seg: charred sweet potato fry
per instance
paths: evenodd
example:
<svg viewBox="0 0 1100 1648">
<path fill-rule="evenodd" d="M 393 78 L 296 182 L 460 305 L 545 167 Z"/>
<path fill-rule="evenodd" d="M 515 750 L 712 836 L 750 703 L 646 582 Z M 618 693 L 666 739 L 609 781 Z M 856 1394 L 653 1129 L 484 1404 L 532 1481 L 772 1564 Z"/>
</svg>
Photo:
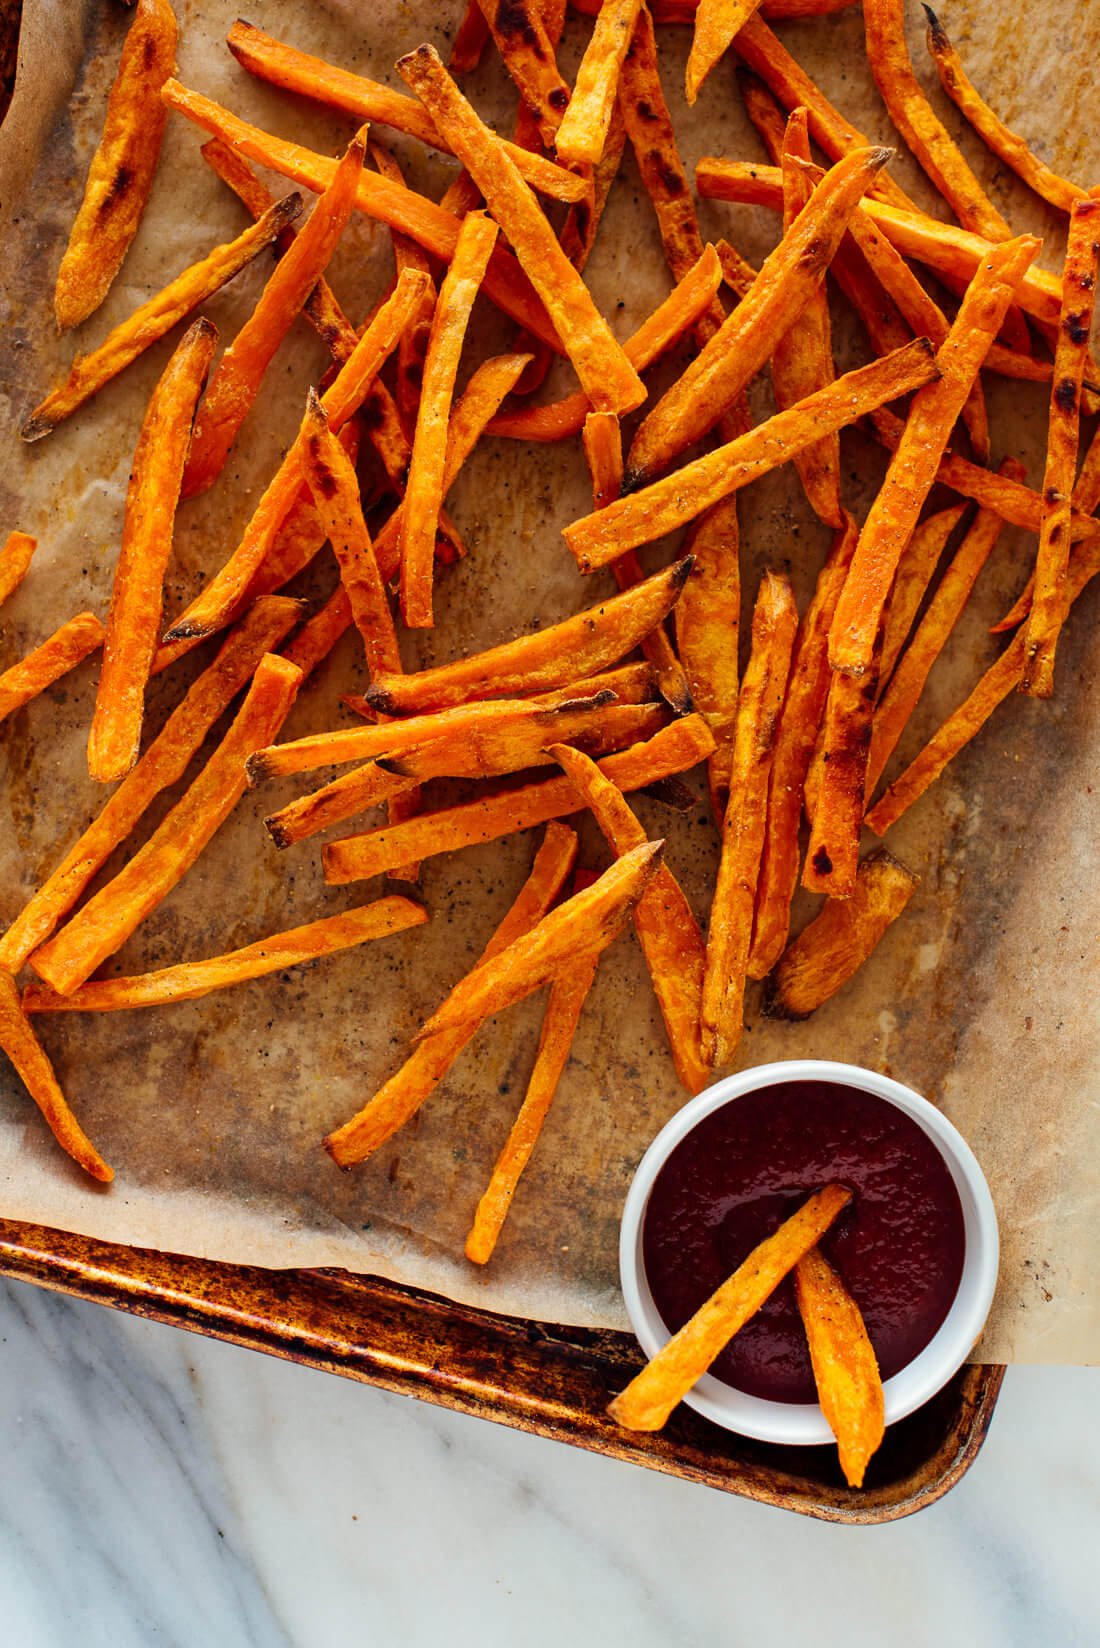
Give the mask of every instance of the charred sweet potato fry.
<svg viewBox="0 0 1100 1648">
<path fill-rule="evenodd" d="M 766 999 L 767 1011 L 775 1017 L 805 1018 L 838 991 L 868 958 L 891 923 L 900 915 L 918 886 L 918 878 L 884 850 L 862 861 L 852 893 L 845 899 L 829 899 L 817 916 L 787 948 L 777 965 Z"/>
<path fill-rule="evenodd" d="M 917 612 L 934 576 L 946 544 L 965 513 L 965 505 L 957 505 L 935 513 L 919 522 L 901 553 L 884 615 L 884 633 L 880 670 L 880 683 L 889 680 L 910 631 Z"/>
<path fill-rule="evenodd" d="M 270 653 L 261 660 L 243 704 L 227 734 L 196 779 L 146 843 L 118 875 L 85 904 L 72 921 L 30 957 L 32 967 L 58 992 L 67 996 L 126 940 L 181 879 L 234 808 L 245 788 L 244 762 L 250 751 L 274 736 L 293 703 L 302 675 L 301 669 Z"/>
<path fill-rule="evenodd" d="M 102 666 L 88 744 L 89 774 L 100 782 L 115 782 L 133 767 L 140 748 L 145 692 L 161 626 L 164 579 L 172 547 L 174 522 L 194 416 L 213 355 L 217 333 L 212 323 L 201 316 L 186 332 L 154 390 L 145 413 L 129 477 L 121 544 L 107 621 Z"/>
<path fill-rule="evenodd" d="M 861 1488 L 869 1461 L 882 1441 L 885 1429 L 883 1388 L 877 1360 L 860 1309 L 834 1269 L 815 1246 L 798 1261 L 794 1270 L 796 1299 L 806 1333 L 820 1405 L 837 1440 L 841 1467 L 849 1486 Z"/>
<path fill-rule="evenodd" d="M 693 523 L 684 546 L 694 563 L 674 613 L 677 646 L 694 707 L 704 715 L 717 743 L 707 768 L 715 820 L 722 819 L 728 787 L 739 686 L 738 652 L 741 590 L 739 526 L 735 494 L 716 503 Z"/>
<path fill-rule="evenodd" d="M 371 1155 L 414 1115 L 445 1075 L 479 1027 L 476 1023 L 420 1043 L 397 1071 L 355 1116 L 324 1139 L 324 1145 L 339 1167 L 347 1168 Z M 493 958 L 533 928 L 548 911 L 575 862 L 578 844 L 575 832 L 557 821 L 550 822 L 523 887 L 482 953 L 479 965 Z"/>
<path fill-rule="evenodd" d="M 796 452 L 833 429 L 845 427 L 866 413 L 936 378 L 938 368 L 927 340 L 918 340 L 884 359 L 852 371 L 785 412 L 778 413 L 744 435 L 691 462 L 654 484 L 564 528 L 563 537 L 584 572 L 593 570 L 699 516 L 711 506 L 794 456 Z"/>
<path fill-rule="evenodd" d="M 113 1171 L 85 1135 L 64 1097 L 50 1061 L 38 1040 L 21 1006 L 18 989 L 10 973 L 0 971 L 0 1048 L 11 1062 L 27 1091 L 41 1112 L 56 1140 L 72 1159 L 92 1177 L 106 1184 L 114 1178 Z"/>
<path fill-rule="evenodd" d="M 660 1430 L 679 1401 L 691 1390 L 736 1332 L 751 1318 L 803 1255 L 818 1241 L 851 1200 L 851 1192 L 840 1184 L 829 1184 L 812 1196 L 751 1254 L 613 1401 L 607 1411 L 617 1423 L 630 1430 Z"/>
<path fill-rule="evenodd" d="M 213 991 L 298 966 L 359 944 L 387 937 L 427 921 L 428 913 L 422 906 L 400 896 L 389 896 L 364 906 L 261 939 L 248 946 L 206 960 L 182 963 L 147 974 L 90 981 L 65 997 L 34 980 L 24 990 L 23 1009 L 26 1014 L 66 1012 L 109 1012 L 163 1005 L 199 998 Z"/>
<path fill-rule="evenodd" d="M 621 67 L 640 11 L 641 0 L 606 0 L 600 11 L 577 73 L 573 93 L 554 138 L 555 149 L 561 159 L 569 163 L 595 165 L 602 157 L 615 104 Z"/>
<path fill-rule="evenodd" d="M 549 36 L 541 7 L 532 3 L 515 4 L 515 0 L 478 0 L 502 60 L 534 122 L 544 147 L 551 151 L 570 98 L 570 90 L 557 68 L 554 44 Z M 446 123 L 437 117 L 436 123 L 446 132 Z"/>
<path fill-rule="evenodd" d="M 398 61 L 398 71 L 423 102 L 480 188 L 489 209 L 507 237 L 540 298 L 594 408 L 624 413 L 645 399 L 645 387 L 596 308 L 586 286 L 557 241 L 543 212 L 496 136 L 481 120 L 447 73 L 435 49 L 425 44 Z"/>
<path fill-rule="evenodd" d="M 402 776 L 371 761 L 310 793 L 302 796 L 264 819 L 264 825 L 276 847 L 284 849 L 337 823 L 343 822 L 385 802 L 392 804 L 395 798 L 417 793 L 416 779 Z M 403 820 L 391 809 L 390 824 L 396 825 Z"/>
<path fill-rule="evenodd" d="M 58 273 L 54 302 L 58 327 L 62 332 L 82 323 L 100 306 L 120 268 L 139 225 L 156 172 L 167 114 L 159 92 L 173 70 L 177 36 L 176 19 L 168 0 L 138 0 L 109 97 L 103 131 L 87 177 L 84 193 Z"/>
<path fill-rule="evenodd" d="M 0 674 L 0 721 L 36 697 L 101 646 L 105 632 L 100 620 L 92 613 L 84 612 L 71 619 L 21 660 Z"/>
<path fill-rule="evenodd" d="M 691 1093 L 698 1093 L 709 1080 L 709 1070 L 700 1053 L 699 1018 L 705 959 L 704 940 L 691 908 L 672 871 L 662 861 L 633 911 L 634 928 L 644 955 L 664 1022 L 677 1073 L 683 1086 Z M 620 856 L 645 844 L 647 837 L 619 787 L 584 752 L 559 744 L 549 750 L 578 790 L 613 850 Z"/>
<path fill-rule="evenodd" d="M 867 767 L 874 710 L 877 697 L 882 633 L 881 629 L 867 674 L 857 678 L 832 670 L 827 693 L 821 747 L 820 785 L 813 797 L 810 835 L 801 883 L 810 890 L 846 899 L 856 887 L 860 833 L 867 789 Z"/>
<path fill-rule="evenodd" d="M 120 323 L 94 351 L 75 359 L 66 382 L 49 394 L 24 423 L 21 433 L 23 440 L 36 441 L 47 434 L 242 269 L 279 235 L 301 210 L 301 196 L 290 193 L 233 241 L 216 248 L 199 262 L 187 269 Z"/>
<path fill-rule="evenodd" d="M 798 619 L 790 584 L 784 577 L 765 572 L 753 611 L 751 652 L 740 692 L 730 774 L 730 790 L 723 823 L 722 850 L 709 923 L 701 1013 L 702 1055 L 709 1065 L 729 1063 L 743 1030 L 743 1000 L 752 932 L 753 912 L 766 824 L 768 789 L 778 720 L 786 689 Z"/>
<path fill-rule="evenodd" d="M 397 827 L 380 829 L 327 844 L 321 852 L 326 882 L 333 886 L 381 873 L 394 864 L 427 857 L 500 838 L 579 810 L 584 804 L 574 785 L 563 776 L 492 794 L 412 820 Z M 713 739 L 702 718 L 694 715 L 672 723 L 645 742 L 603 759 L 600 770 L 624 791 L 643 788 L 690 769 L 713 751 Z"/>
<path fill-rule="evenodd" d="M 29 570 L 37 545 L 37 538 L 18 530 L 13 530 L 9 534 L 0 553 L 0 605 L 7 601 L 20 586 Z"/>
<path fill-rule="evenodd" d="M 829 625 L 858 536 L 858 526 L 850 516 L 843 528 L 836 533 L 810 603 L 798 628 L 787 685 L 778 723 L 768 787 L 766 828 L 757 884 L 752 940 L 747 966 L 748 978 L 762 978 L 769 972 L 788 941 L 791 903 L 797 886 L 799 867 L 799 829 L 806 781 L 824 713 L 829 684 L 827 649 Z"/>
</svg>

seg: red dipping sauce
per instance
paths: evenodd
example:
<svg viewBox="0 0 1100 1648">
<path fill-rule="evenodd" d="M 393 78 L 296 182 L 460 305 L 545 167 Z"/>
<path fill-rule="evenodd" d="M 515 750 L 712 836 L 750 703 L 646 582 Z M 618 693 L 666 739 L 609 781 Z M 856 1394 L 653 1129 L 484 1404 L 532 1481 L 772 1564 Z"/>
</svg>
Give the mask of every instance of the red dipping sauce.
<svg viewBox="0 0 1100 1648">
<path fill-rule="evenodd" d="M 853 1199 L 819 1244 L 860 1307 L 885 1380 L 901 1370 L 930 1342 L 949 1312 L 961 1279 L 964 1254 L 964 1214 L 951 1174 L 933 1140 L 906 1113 L 870 1093 L 828 1082 L 791 1081 L 744 1094 L 705 1117 L 677 1146 L 656 1176 L 643 1217 L 642 1244 L 645 1273 L 655 1305 L 669 1330 L 676 1332 L 737 1266 L 817 1189 L 836 1180 L 853 1189 Z M 814 1402 L 817 1392 L 790 1276 L 728 1344 L 709 1371 L 746 1394 L 789 1403 Z"/>
</svg>

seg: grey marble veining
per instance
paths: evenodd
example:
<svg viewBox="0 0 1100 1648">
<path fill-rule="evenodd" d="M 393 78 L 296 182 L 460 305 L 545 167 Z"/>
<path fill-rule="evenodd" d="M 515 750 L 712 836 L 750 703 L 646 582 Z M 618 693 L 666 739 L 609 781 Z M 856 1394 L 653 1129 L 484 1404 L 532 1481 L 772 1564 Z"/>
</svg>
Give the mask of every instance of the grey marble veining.
<svg viewBox="0 0 1100 1648">
<path fill-rule="evenodd" d="M 832 1528 L 22 1286 L 0 1283 L 0 1639 L 6 1648 L 375 1648 L 489 1648 L 631 1643 L 631 1648 L 767 1648 L 799 1641 L 848 1648 L 1093 1648 L 1100 1638 L 1094 1559 L 1100 1533 L 1100 1436 L 1093 1418 L 1100 1375 L 1085 1369 L 1013 1369 L 979 1465 L 945 1501 L 905 1523 L 878 1529 Z"/>
</svg>

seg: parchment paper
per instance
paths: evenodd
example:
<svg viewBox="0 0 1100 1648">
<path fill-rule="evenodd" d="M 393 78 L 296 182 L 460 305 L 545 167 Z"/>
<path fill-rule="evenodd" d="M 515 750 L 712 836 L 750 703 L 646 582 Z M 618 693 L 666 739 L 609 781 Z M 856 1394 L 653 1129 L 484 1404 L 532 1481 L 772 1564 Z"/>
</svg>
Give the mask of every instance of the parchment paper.
<svg viewBox="0 0 1100 1648">
<path fill-rule="evenodd" d="M 118 1172 L 114 1187 L 99 1193 L 70 1168 L 6 1070 L 0 1077 L 0 1203 L 5 1213 L 142 1245 L 276 1267 L 333 1265 L 397 1278 L 492 1308 L 575 1323 L 623 1325 L 614 1258 L 618 1215 L 632 1169 L 656 1130 L 681 1104 L 645 970 L 629 936 L 606 955 L 558 1098 L 488 1273 L 465 1265 L 461 1241 L 530 1072 L 542 1001 L 531 1002 L 487 1027 L 413 1124 L 363 1168 L 341 1175 L 318 1146 L 399 1064 L 408 1037 L 475 957 L 527 872 L 532 834 L 426 864 L 427 928 L 279 977 L 157 1011 L 38 1021 L 76 1112 Z M 892 834 L 889 845 L 923 876 L 918 896 L 860 976 L 804 1026 L 763 1022 L 752 996 L 740 1063 L 820 1054 L 887 1070 L 941 1103 L 970 1139 L 992 1182 L 1005 1240 L 1001 1288 L 981 1354 L 994 1359 L 1089 1361 L 1100 1345 L 1097 1129 L 1095 778 L 1100 718 L 1092 594 L 1079 605 L 1059 655 L 1059 696 L 1048 706 L 1015 699 Z M 167 339 L 46 440 L 27 449 L 16 429 L 69 362 L 181 267 L 242 227 L 241 209 L 199 160 L 197 133 L 172 116 L 149 212 L 106 305 L 73 339 L 55 336 L 50 296 L 130 14 L 109 0 L 27 0 L 19 87 L 0 140 L 0 284 L 6 312 L 0 351 L 0 525 L 38 533 L 42 543 L 27 584 L 0 616 L 0 667 L 85 606 L 106 614 L 129 463 L 146 398 L 173 344 Z M 409 641 L 409 662 L 441 660 L 577 611 L 609 586 L 577 576 L 558 531 L 590 505 L 578 452 L 485 441 L 450 500 L 471 554 L 441 578 L 438 629 Z M 121 951 L 113 970 L 132 971 L 214 953 L 377 895 L 382 884 L 326 890 L 315 841 L 278 855 L 258 820 L 297 791 L 293 780 L 245 801 L 175 893 Z M 1100 141 L 1085 100 L 1100 31 L 1086 4 L 1030 9 L 1026 26 L 991 0 L 953 1 L 944 17 L 978 84 L 1053 164 L 1087 185 L 1100 173 Z M 85 745 L 96 671 L 91 663 L 3 725 L 0 916 L 13 916 L 103 800 L 85 772 Z M 170 582 L 174 613 L 230 551 L 325 362 L 315 336 L 300 326 L 277 357 L 261 399 L 218 486 L 181 510 Z M 250 11 L 269 30 L 392 83 L 394 58 L 425 35 L 447 44 L 461 6 L 273 0 Z M 231 0 L 181 4 L 180 77 L 269 128 L 335 154 L 352 127 L 249 79 L 220 43 L 237 10 Z M 651 212 L 628 156 L 589 271 L 596 299 L 625 337 L 668 288 Z M 1007 529 L 949 656 L 936 670 L 899 755 L 906 762 L 997 651 L 985 628 L 1022 584 L 1034 545 Z M 791 568 L 804 601 L 827 545 L 789 470 L 742 494 L 747 588 L 765 563 Z M 784 30 L 784 40 L 852 120 L 876 138 L 891 132 L 863 62 L 860 14 L 851 13 Z M 666 83 L 689 164 L 704 152 L 761 158 L 723 65 L 692 112 L 680 96 L 687 30 L 665 31 Z M 699 808 L 685 817 L 644 799 L 638 806 L 702 916 L 714 873 L 715 841 L 696 774 Z M 348 310 L 361 317 L 390 279 L 388 231 L 357 217 L 329 272 Z M 1041 477 L 1045 393 L 989 380 L 996 457 L 1013 450 Z M 340 694 L 362 683 L 359 648 L 349 637 L 303 695 L 283 736 L 341 724 Z M 964 149 L 1013 223 L 1046 233 L 1045 262 L 1058 266 L 1062 226 L 965 134 Z M 726 234 L 757 260 L 773 245 L 777 224 L 767 213 L 703 203 L 704 235 Z M 864 510 L 882 472 L 882 456 L 857 433 L 844 446 L 846 502 Z M 228 340 L 251 307 L 267 266 L 263 259 L 205 306 Z M 471 89 L 479 106 L 507 130 L 515 100 L 490 52 Z M 382 130 L 418 185 L 438 194 L 454 165 Z M 196 658 L 153 687 L 150 726 L 176 702 Z M 471 359 L 511 336 L 490 311 L 478 317 Z M 839 365 L 855 362 L 861 348 L 850 315 L 836 310 Z M 940 213 L 914 164 L 897 161 L 903 185 Z M 572 21 L 562 59 L 571 73 L 589 25 Z M 167 810 L 163 797 L 110 873 Z M 597 838 L 582 828 L 587 861 L 604 863 Z M 759 414 L 768 410 L 766 379 L 753 390 Z M 320 597 L 332 568 L 306 588 Z M 550 392 L 571 386 L 563 364 Z"/>
</svg>

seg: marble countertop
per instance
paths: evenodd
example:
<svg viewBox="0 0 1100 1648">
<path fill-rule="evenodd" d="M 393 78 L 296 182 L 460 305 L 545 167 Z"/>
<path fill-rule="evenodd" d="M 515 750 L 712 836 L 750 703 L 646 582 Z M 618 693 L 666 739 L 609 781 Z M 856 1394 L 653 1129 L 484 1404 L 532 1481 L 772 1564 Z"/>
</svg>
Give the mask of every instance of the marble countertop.
<svg viewBox="0 0 1100 1648">
<path fill-rule="evenodd" d="M 973 1470 L 945 1500 L 901 1524 L 869 1529 L 827 1526 L 19 1284 L 0 1282 L 0 1595 L 6 1648 L 406 1648 L 490 1648 L 629 1643 L 633 1648 L 844 1643 L 845 1648 L 1076 1648 L 1100 1642 L 1094 1568 L 1100 1536 L 1100 1429 L 1094 1419 L 1100 1375 L 1093 1369 L 1011 1369 L 987 1445 Z"/>
</svg>

